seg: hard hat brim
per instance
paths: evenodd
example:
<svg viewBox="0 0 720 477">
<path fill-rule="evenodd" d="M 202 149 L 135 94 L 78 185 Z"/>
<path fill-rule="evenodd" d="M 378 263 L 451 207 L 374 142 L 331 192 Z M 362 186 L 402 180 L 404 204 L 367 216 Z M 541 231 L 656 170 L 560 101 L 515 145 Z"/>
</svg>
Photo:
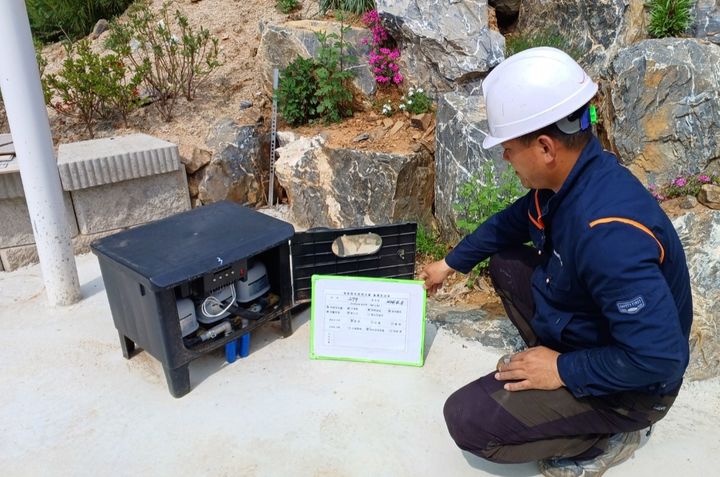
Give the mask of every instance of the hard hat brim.
<svg viewBox="0 0 720 477">
<path fill-rule="evenodd" d="M 484 139 L 482 143 L 483 150 L 484 149 L 489 149 L 498 145 L 508 140 L 509 140 L 513 138 L 497 138 L 488 134 Z"/>
</svg>

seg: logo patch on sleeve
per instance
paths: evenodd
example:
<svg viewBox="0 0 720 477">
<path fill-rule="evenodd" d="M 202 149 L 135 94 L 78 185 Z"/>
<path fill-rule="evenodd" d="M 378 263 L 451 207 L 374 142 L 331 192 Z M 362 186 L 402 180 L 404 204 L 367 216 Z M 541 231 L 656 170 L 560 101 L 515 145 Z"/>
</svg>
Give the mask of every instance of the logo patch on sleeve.
<svg viewBox="0 0 720 477">
<path fill-rule="evenodd" d="M 642 296 L 638 296 L 630 300 L 617 302 L 616 305 L 620 313 L 629 314 L 636 314 L 645 307 L 645 301 Z"/>
</svg>

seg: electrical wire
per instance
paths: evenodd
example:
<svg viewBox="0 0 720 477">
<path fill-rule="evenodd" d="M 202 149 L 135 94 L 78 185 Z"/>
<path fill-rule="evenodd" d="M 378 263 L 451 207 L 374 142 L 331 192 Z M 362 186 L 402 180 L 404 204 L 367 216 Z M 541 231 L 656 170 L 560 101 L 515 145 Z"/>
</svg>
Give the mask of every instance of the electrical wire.
<svg viewBox="0 0 720 477">
<path fill-rule="evenodd" d="M 220 307 L 224 306 L 222 301 L 213 295 L 209 295 L 203 302 L 201 306 L 201 311 L 204 316 L 208 318 L 217 318 L 223 315 L 231 308 L 237 299 L 234 282 L 233 284 L 227 286 L 231 288 L 231 299 L 229 303 L 219 312 L 215 314 L 208 311 L 206 307 L 208 303 L 210 303 L 216 306 Z"/>
</svg>

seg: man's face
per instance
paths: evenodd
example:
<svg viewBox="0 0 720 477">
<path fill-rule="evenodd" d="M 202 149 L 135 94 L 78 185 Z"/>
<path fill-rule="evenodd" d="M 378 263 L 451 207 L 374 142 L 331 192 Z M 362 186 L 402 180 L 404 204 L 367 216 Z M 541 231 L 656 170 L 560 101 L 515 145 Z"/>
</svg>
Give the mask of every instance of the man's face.
<svg viewBox="0 0 720 477">
<path fill-rule="evenodd" d="M 523 186 L 529 189 L 543 189 L 543 178 L 542 159 L 539 153 L 543 149 L 534 141 L 528 145 L 518 139 L 514 139 L 502 143 L 502 147 L 504 148 L 503 159 L 509 162 L 519 178 Z"/>
</svg>

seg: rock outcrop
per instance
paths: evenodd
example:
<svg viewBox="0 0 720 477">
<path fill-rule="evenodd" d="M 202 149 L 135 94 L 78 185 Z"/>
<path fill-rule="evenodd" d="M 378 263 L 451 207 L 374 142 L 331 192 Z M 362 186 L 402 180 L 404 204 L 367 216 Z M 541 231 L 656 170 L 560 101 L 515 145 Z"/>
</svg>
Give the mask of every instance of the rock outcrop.
<svg viewBox="0 0 720 477">
<path fill-rule="evenodd" d="M 694 321 L 691 333 L 691 356 L 686 378 L 691 380 L 704 379 L 720 374 L 720 212 L 702 207 L 698 207 L 691 212 L 676 218 L 673 223 L 679 235 L 686 253 L 690 275 L 693 299 Z"/>
<path fill-rule="evenodd" d="M 504 38 L 500 33 L 489 28 L 487 0 L 441 0 L 430 2 L 415 0 L 377 0 L 377 7 L 384 24 L 401 48 L 401 65 L 412 83 L 437 91 L 444 92 L 458 89 L 475 87 L 479 78 L 504 59 Z"/>
<path fill-rule="evenodd" d="M 646 37 L 645 15 L 643 2 L 631 0 L 609 0 L 587 1 L 558 0 L 550 2 L 543 0 L 522 0 L 518 22 L 517 33 L 525 37 L 554 35 L 560 37 L 567 42 L 569 48 L 577 53 L 580 62 L 594 78 L 606 70 L 612 60 L 620 49 Z"/>
<path fill-rule="evenodd" d="M 253 125 L 240 126 L 230 119 L 224 119 L 212 128 L 206 143 L 213 153 L 210 163 L 198 172 L 202 176 L 193 180 L 200 181 L 197 185 L 199 198 L 202 203 L 206 204 L 228 199 L 241 203 L 254 205 L 261 201 L 263 197 L 260 178 L 260 139 L 257 126 Z"/>
<path fill-rule="evenodd" d="M 278 180 L 285 190 L 289 201 L 292 222 L 303 228 L 324 227 L 338 228 L 412 221 L 427 222 L 431 214 L 433 195 L 434 171 L 431 154 L 422 147 L 418 152 L 406 154 L 390 154 L 347 149 L 333 149 L 326 146 L 322 136 L 284 139 L 286 144 L 279 148 L 275 171 Z"/>
<path fill-rule="evenodd" d="M 695 37 L 700 39 L 704 39 L 720 45 L 720 2 L 717 0 L 696 0 L 692 13 L 694 20 L 692 30 Z"/>
<path fill-rule="evenodd" d="M 484 164 L 489 163 L 499 171 L 507 167 L 502 158 L 502 149 L 498 147 L 485 150 L 481 145 L 487 130 L 484 99 L 480 96 L 471 96 L 455 93 L 446 93 L 439 99 L 436 123 L 436 155 L 435 214 L 442 238 L 452 244 L 461 236 L 456 225 L 460 214 L 454 207 L 458 200 L 458 190 L 482 169 Z"/>
<path fill-rule="evenodd" d="M 645 183 L 661 184 L 680 175 L 705 171 L 720 155 L 720 46 L 699 40 L 666 38 L 668 39 L 646 40 L 620 51 L 610 70 L 611 82 L 604 90 L 609 102 L 604 109 L 605 122 L 611 145 L 619 154 L 620 160 Z"/>
<path fill-rule="evenodd" d="M 258 55 L 266 89 L 271 93 L 273 78 L 273 69 L 277 68 L 281 71 L 299 56 L 305 58 L 316 57 L 321 44 L 316 36 L 316 32 L 322 32 L 339 34 L 340 24 L 336 22 L 308 20 L 286 22 L 281 24 L 268 24 L 263 27 L 261 41 L 258 50 Z M 348 50 L 343 53 L 353 56 L 354 60 L 345 68 L 354 74 L 352 85 L 358 92 L 365 96 L 372 96 L 376 90 L 376 82 L 367 61 L 369 48 L 362 44 L 361 40 L 370 36 L 368 29 L 352 27 L 345 34 L 344 39 L 347 43 Z"/>
</svg>

